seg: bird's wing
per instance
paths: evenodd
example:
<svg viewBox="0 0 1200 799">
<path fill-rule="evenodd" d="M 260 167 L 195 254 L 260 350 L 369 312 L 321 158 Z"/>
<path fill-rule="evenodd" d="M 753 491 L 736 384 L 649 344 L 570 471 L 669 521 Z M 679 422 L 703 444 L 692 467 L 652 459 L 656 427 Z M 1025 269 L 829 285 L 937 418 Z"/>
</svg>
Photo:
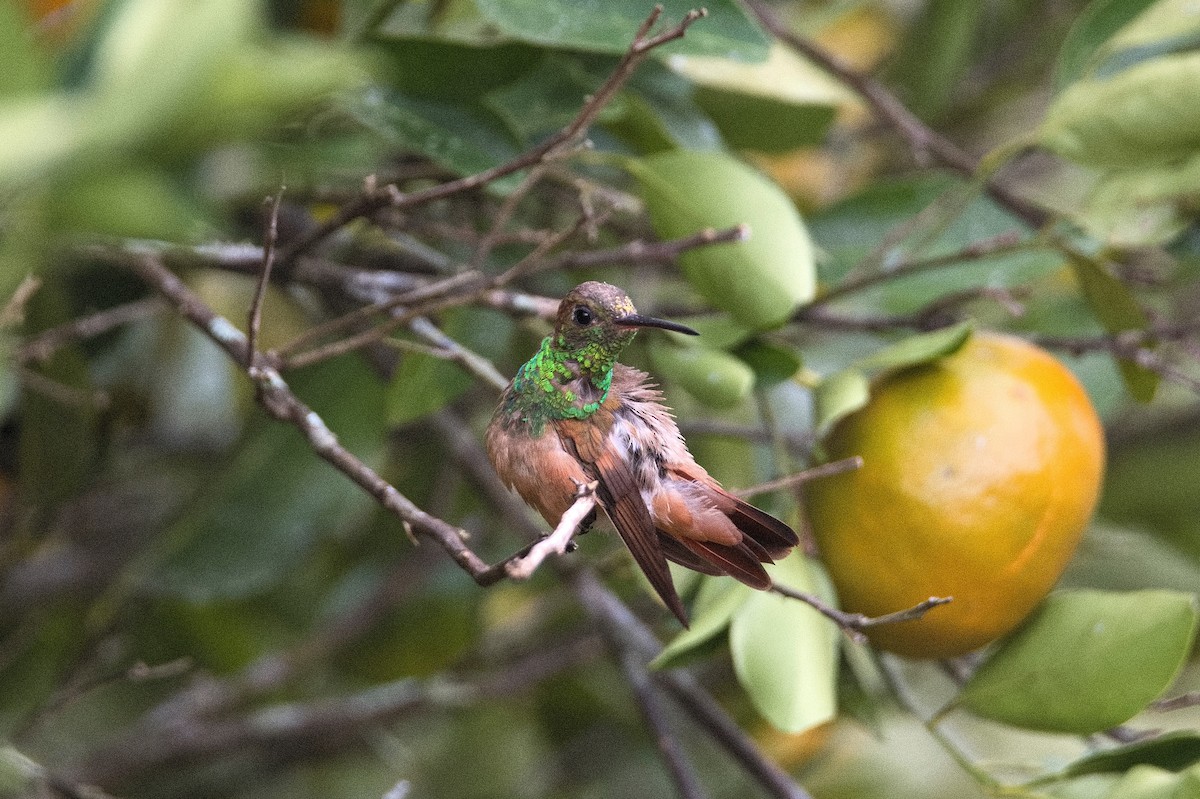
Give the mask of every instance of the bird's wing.
<svg viewBox="0 0 1200 799">
<path fill-rule="evenodd" d="M 565 447 L 576 455 L 589 477 L 599 483 L 598 498 L 630 552 L 660 598 L 684 626 L 688 626 L 687 614 L 673 584 L 666 557 L 659 543 L 658 535 L 630 465 L 609 443 L 607 434 L 612 425 L 594 415 L 588 421 L 564 420 L 558 424 L 559 435 Z"/>
</svg>

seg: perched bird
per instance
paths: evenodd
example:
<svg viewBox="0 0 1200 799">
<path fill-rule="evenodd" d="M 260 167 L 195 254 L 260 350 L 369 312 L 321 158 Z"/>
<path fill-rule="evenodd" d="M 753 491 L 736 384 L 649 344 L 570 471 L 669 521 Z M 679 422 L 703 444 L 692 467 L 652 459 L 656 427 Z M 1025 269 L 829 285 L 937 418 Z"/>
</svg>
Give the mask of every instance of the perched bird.
<svg viewBox="0 0 1200 799">
<path fill-rule="evenodd" d="M 708 575 L 728 575 L 759 590 L 772 585 L 763 565 L 787 554 L 799 541 L 788 525 L 725 491 L 691 456 L 671 413 L 645 373 L 616 362 L 640 327 L 655 327 L 697 336 L 690 327 L 638 314 L 628 295 L 613 285 L 592 281 L 582 283 L 565 296 L 558 309 L 553 332 L 508 385 L 486 433 L 488 455 L 502 480 L 554 526 L 573 503 L 581 483 L 598 482 L 596 498 L 659 596 L 685 627 L 689 621 L 671 579 L 667 559 Z"/>
</svg>

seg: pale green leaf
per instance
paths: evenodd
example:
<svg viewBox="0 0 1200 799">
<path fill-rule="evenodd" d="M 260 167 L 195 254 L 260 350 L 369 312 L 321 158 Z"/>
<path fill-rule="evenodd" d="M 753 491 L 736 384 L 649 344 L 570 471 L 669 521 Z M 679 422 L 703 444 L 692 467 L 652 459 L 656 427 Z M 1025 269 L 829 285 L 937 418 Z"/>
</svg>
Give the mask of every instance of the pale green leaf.
<svg viewBox="0 0 1200 799">
<path fill-rule="evenodd" d="M 714 408 L 724 409 L 735 406 L 749 395 L 755 384 L 754 372 L 747 364 L 729 353 L 701 345 L 679 346 L 666 342 L 653 342 L 649 349 L 651 360 L 656 372 L 669 381 L 680 386 L 702 403 Z"/>
<path fill-rule="evenodd" d="M 1164 591 L 1117 593 L 1082 590 L 1053 593 L 1018 632 L 1005 641 L 965 686 L 957 702 L 976 714 L 1021 727 L 1087 735 L 1122 723 L 1138 713 L 1167 689 L 1185 662 L 1197 629 L 1197 598 L 1192 594 Z"/>
<path fill-rule="evenodd" d="M 838 421 L 865 406 L 870 396 L 870 382 L 866 375 L 856 368 L 848 368 L 830 375 L 823 379 L 814 389 L 815 424 L 818 435 L 822 436 L 831 429 Z"/>
<path fill-rule="evenodd" d="M 1073 84 L 1054 101 L 1035 136 L 1037 143 L 1062 156 L 1088 166 L 1117 168 L 1168 163 L 1193 155 L 1200 147 L 1200 51 L 1166 56 L 1140 63 L 1105 80 L 1082 81 Z"/>
<path fill-rule="evenodd" d="M 798 732 L 828 721 L 836 712 L 835 688 L 838 632 L 835 626 L 807 604 L 769 592 L 754 592 L 733 615 L 730 631 L 730 643 L 736 675 L 758 711 L 777 728 L 790 732 Z M 775 582 L 814 594 L 818 588 L 803 554 L 795 553 L 769 569 Z"/>
<path fill-rule="evenodd" d="M 700 647 L 714 638 L 728 627 L 734 614 L 754 590 L 728 577 L 715 577 L 704 575 L 701 579 L 701 584 L 692 608 L 689 628 L 673 638 L 650 664 L 652 668 L 666 669 L 677 666 Z"/>
<path fill-rule="evenodd" d="M 664 239 L 691 235 L 706 229 L 723 229 L 746 223 L 749 227 L 749 240 L 693 249 L 681 256 L 680 263 L 689 282 L 715 306 L 729 312 L 737 322 L 752 329 L 769 329 L 783 324 L 804 303 L 812 299 L 815 289 L 815 269 L 812 244 L 799 212 L 780 188 L 756 171 L 728 155 L 717 152 L 670 151 L 626 163 L 638 180 L 655 230 Z"/>
</svg>

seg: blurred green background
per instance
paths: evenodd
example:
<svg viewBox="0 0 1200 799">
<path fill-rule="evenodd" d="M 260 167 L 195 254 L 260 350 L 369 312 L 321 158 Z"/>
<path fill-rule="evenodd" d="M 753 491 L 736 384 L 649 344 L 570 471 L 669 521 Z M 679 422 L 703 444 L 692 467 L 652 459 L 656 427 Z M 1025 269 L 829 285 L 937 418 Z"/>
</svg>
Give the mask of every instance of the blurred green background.
<svg viewBox="0 0 1200 799">
<path fill-rule="evenodd" d="M 0 643 L 0 794 L 141 797 L 585 797 L 673 795 L 674 788 L 619 662 L 561 574 L 544 567 L 528 582 L 479 587 L 429 540 L 415 547 L 398 521 L 259 407 L 244 370 L 119 264 L 133 253 L 157 253 L 211 309 L 245 328 L 273 195 L 282 251 L 363 195 L 365 178 L 413 192 L 505 163 L 570 122 L 615 67 L 651 6 L 629 0 L 584 5 L 560 0 L 275 0 L 0 0 Z M 532 190 L 516 175 L 441 200 L 353 221 L 275 275 L 265 303 L 260 349 L 272 349 L 371 299 L 372 275 L 394 275 L 401 291 L 472 269 L 495 277 L 556 233 L 585 220 L 544 262 L 691 232 L 672 212 L 673 192 L 701 200 L 707 225 L 759 224 L 741 250 L 695 250 L 677 265 L 630 258 L 529 272 L 500 300 L 447 309 L 430 317 L 453 340 L 510 376 L 549 329 L 536 311 L 585 278 L 623 285 L 642 309 L 702 327 L 704 350 L 639 339 L 627 358 L 656 373 L 698 460 L 730 487 L 750 486 L 810 464 L 816 435 L 849 408 L 826 379 L 904 337 L 964 318 L 1043 341 L 1080 377 L 1104 420 L 1111 456 L 1100 509 L 1062 587 L 1194 594 L 1200 584 L 1200 335 L 1200 229 L 1195 225 L 1200 176 L 1200 20 L 1184 0 L 1009 2 L 798 0 L 770 5 L 789 27 L 911 109 L 920 121 L 1001 172 L 1005 186 L 1046 216 L 1038 226 L 875 118 L 862 94 L 773 39 L 745 5 L 717 0 L 683 38 L 650 56 L 598 116 L 587 151 L 554 160 Z M 769 644 L 782 687 L 746 678 L 722 633 L 680 659 L 764 754 L 819 799 L 989 796 L 1158 797 L 1200 795 L 1200 711 L 1148 709 L 1109 736 L 1030 732 L 957 710 L 926 724 L 981 658 L 946 665 L 877 657 L 797 605 Z M 497 390 L 409 329 L 362 351 L 284 372 L 288 383 L 350 450 L 422 508 L 470 532 L 469 546 L 493 562 L 526 543 L 479 470 L 479 443 Z M 667 701 L 667 718 L 710 797 L 772 796 L 704 729 Z M 666 641 L 679 631 L 645 591 L 615 535 L 586 535 L 577 554 Z M 1149 327 L 1162 345 L 1138 365 L 1073 341 Z M 1191 632 L 1154 644 L 1182 655 L 1167 697 L 1200 690 Z M 867 275 L 882 278 L 805 317 L 812 295 Z M 801 528 L 798 494 L 776 490 L 762 506 Z M 763 693 L 794 698 L 793 731 L 779 731 Z M 797 559 L 800 583 L 826 592 L 819 566 Z M 69 326 L 114 311 L 124 315 L 101 331 Z M 889 269 L 942 258 L 946 263 L 889 280 Z M 691 6 L 671 1 L 660 26 L 677 23 Z M 1153 744 L 1130 742 L 1147 730 L 1172 732 Z"/>
</svg>

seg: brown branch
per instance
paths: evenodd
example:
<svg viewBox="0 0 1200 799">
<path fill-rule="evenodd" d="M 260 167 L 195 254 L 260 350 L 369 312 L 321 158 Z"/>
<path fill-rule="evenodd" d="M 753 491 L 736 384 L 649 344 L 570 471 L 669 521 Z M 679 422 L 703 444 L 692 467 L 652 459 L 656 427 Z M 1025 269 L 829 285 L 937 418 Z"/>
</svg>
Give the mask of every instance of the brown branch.
<svg viewBox="0 0 1200 799">
<path fill-rule="evenodd" d="M 893 129 L 905 140 L 919 164 L 929 158 L 969 179 L 977 178 L 979 161 L 948 139 L 933 130 L 918 118 L 878 81 L 853 69 L 836 56 L 795 34 L 763 0 L 744 0 L 745 4 L 771 34 L 795 51 L 847 85 L 865 100 L 879 119 Z M 1051 216 L 993 179 L 985 180 L 983 188 L 995 201 L 1034 228 L 1041 228 L 1051 220 Z"/>
<path fill-rule="evenodd" d="M 762 788 L 777 799 L 812 799 L 811 795 L 795 782 L 791 776 L 764 755 L 750 736 L 738 726 L 719 703 L 684 669 L 654 672 L 653 678 L 667 690 L 700 728 L 729 753 Z M 648 660 L 662 650 L 662 644 L 642 621 L 638 618 L 589 571 L 581 569 L 568 574 L 572 585 L 584 606 L 606 618 L 609 630 L 620 639 L 622 646 Z"/>
<path fill-rule="evenodd" d="M 507 162 L 475 174 L 407 194 L 402 194 L 394 184 L 367 191 L 357 200 L 341 208 L 339 212 L 287 248 L 280 259 L 283 264 L 290 264 L 294 259 L 349 223 L 388 207 L 396 209 L 410 208 L 455 194 L 474 190 L 503 177 L 544 162 L 563 148 L 572 148 L 649 53 L 653 49 L 683 36 L 691 25 L 706 14 L 703 10 L 690 12 L 677 24 L 657 35 L 649 35 L 662 13 L 662 6 L 657 6 L 639 28 L 626 52 L 600 88 L 590 96 L 574 119 L 563 128 L 526 152 Z"/>
<path fill-rule="evenodd" d="M 735 496 L 746 498 L 802 485 L 813 480 L 832 476 L 861 468 L 863 464 L 862 456 L 853 456 L 802 470 L 793 474 L 747 488 L 731 491 Z"/>
<path fill-rule="evenodd" d="M 98 336 L 122 326 L 145 319 L 163 310 L 166 306 L 158 296 L 151 296 L 100 311 L 43 331 L 24 342 L 16 351 L 16 359 L 21 364 L 40 363 L 49 360 L 59 349 L 73 342 Z"/>
<path fill-rule="evenodd" d="M 1016 231 L 1010 231 L 975 242 L 957 251 L 940 256 L 908 260 L 889 268 L 846 279 L 829 289 L 798 313 L 801 317 L 812 308 L 826 304 L 834 300 L 876 285 L 920 273 L 1006 254 L 1029 246 L 1023 241 L 1022 234 Z"/>
<path fill-rule="evenodd" d="M 263 256 L 261 273 L 258 278 L 249 312 L 248 327 L 247 359 L 244 365 L 248 367 L 252 365 L 256 353 L 261 321 L 262 310 L 275 257 L 275 248 L 278 236 L 278 223 L 280 203 L 285 189 L 281 186 L 271 202 L 264 238 Z"/>
<path fill-rule="evenodd" d="M 439 543 L 461 567 L 474 577 L 488 572 L 489 567 L 463 543 L 464 532 L 421 510 L 363 462 L 339 444 L 336 436 L 317 415 L 296 397 L 278 372 L 259 357 L 245 370 L 257 386 L 257 401 L 274 418 L 287 422 L 298 428 L 318 455 L 339 470 L 375 498 L 377 502 L 400 519 L 403 524 Z M 251 357 L 246 336 L 224 318 L 217 315 L 154 255 L 147 253 L 134 254 L 97 251 L 98 255 L 117 260 L 147 282 L 175 307 L 177 311 L 218 345 L 237 363 L 246 364 Z"/>
<path fill-rule="evenodd" d="M 866 640 L 865 630 L 873 627 L 918 619 L 934 608 L 951 602 L 953 597 L 931 597 L 912 607 L 877 617 L 869 617 L 860 613 L 849 613 L 831 606 L 818 596 L 775 583 L 770 589 L 774 593 L 804 602 L 832 621 L 844 632 L 855 641 L 862 642 Z"/>
</svg>

